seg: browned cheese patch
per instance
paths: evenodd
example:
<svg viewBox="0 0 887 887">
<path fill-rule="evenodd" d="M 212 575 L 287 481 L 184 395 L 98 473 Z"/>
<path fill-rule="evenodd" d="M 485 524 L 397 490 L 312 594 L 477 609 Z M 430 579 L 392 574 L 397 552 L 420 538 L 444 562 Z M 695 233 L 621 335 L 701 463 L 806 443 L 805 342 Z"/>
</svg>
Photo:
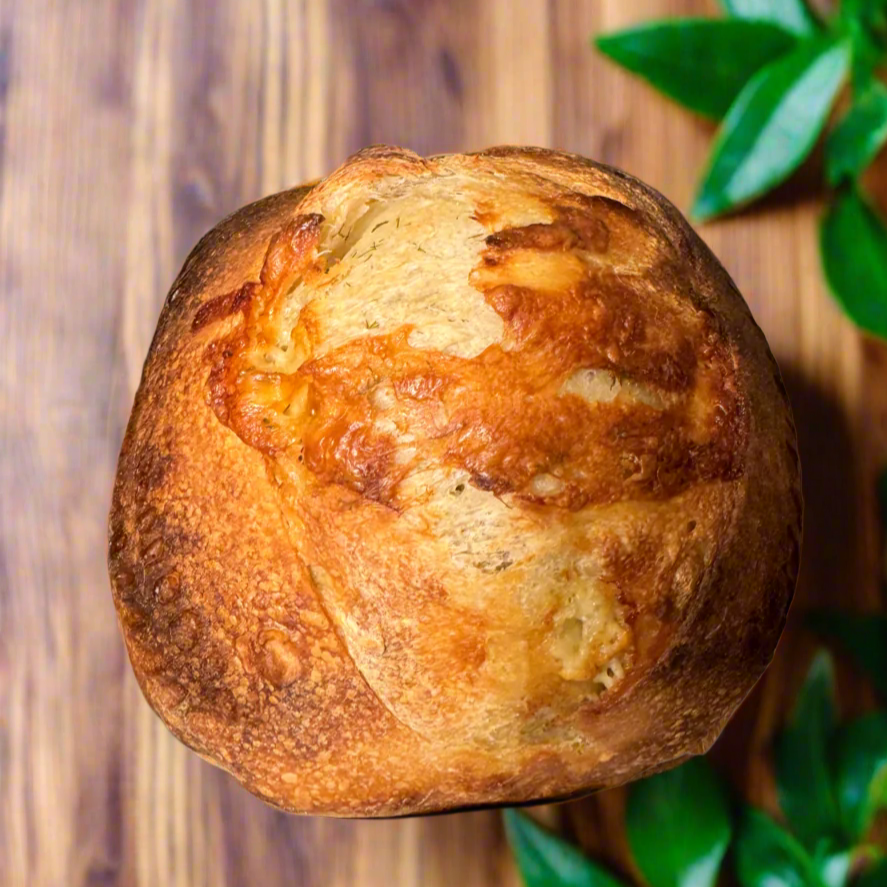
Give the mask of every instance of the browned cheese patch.
<svg viewBox="0 0 887 887">
<path fill-rule="evenodd" d="M 646 278 L 618 274 L 581 258 L 586 253 L 605 254 L 612 236 L 602 219 L 565 206 L 554 223 L 506 229 L 490 235 L 471 281 L 505 323 L 506 339 L 470 359 L 410 346 L 410 324 L 388 334 L 354 339 L 312 360 L 312 304 L 305 305 L 291 334 L 292 348 L 306 352 L 295 373 L 263 371 L 259 354 L 278 339 L 276 314 L 282 298 L 298 277 L 319 270 L 315 249 L 322 218 L 315 215 L 296 218 L 271 244 L 259 284 L 249 284 L 222 304 L 245 311 L 246 320 L 232 337 L 210 347 L 212 403 L 218 415 L 247 442 L 269 454 L 301 445 L 305 465 L 322 483 L 342 485 L 367 498 L 398 508 L 398 484 L 418 464 L 444 464 L 467 470 L 474 486 L 523 501 L 575 509 L 629 499 L 666 499 L 699 482 L 735 478 L 741 470 L 742 442 L 747 431 L 742 402 L 734 383 L 731 354 L 709 316 L 651 289 Z M 664 410 L 627 397 L 592 404 L 562 388 L 573 372 L 581 371 L 603 371 L 618 384 L 637 383 L 670 398 Z M 398 430 L 411 435 L 411 460 L 399 459 L 397 437 L 380 425 L 377 390 L 383 383 L 395 396 L 392 419 Z M 540 474 L 553 479 L 547 486 L 532 483 Z M 213 317 L 218 309 L 210 303 L 205 312 Z M 701 414 L 696 392 L 704 393 Z"/>
</svg>

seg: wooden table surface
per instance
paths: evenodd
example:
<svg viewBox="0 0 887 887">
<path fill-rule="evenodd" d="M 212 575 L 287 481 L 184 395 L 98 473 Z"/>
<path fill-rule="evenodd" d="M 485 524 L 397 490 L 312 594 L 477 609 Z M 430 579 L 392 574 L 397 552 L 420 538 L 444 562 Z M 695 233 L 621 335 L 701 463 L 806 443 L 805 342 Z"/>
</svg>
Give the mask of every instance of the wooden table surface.
<svg viewBox="0 0 887 887">
<path fill-rule="evenodd" d="M 353 822 L 291 817 L 272 811 L 172 739 L 144 702 L 128 669 L 113 610 L 105 568 L 106 516 L 118 447 L 161 302 L 188 250 L 203 232 L 239 205 L 330 170 L 363 145 L 389 141 L 426 153 L 517 143 L 562 147 L 626 168 L 686 209 L 713 130 L 594 55 L 588 36 L 663 14 L 714 14 L 705 0 L 77 0 L 0 0 L 0 882 L 4 887 L 312 885 L 517 885 L 495 812 L 403 821 Z M 798 628 L 798 612 L 811 602 L 871 608 L 877 602 L 877 538 L 872 479 L 887 453 L 887 349 L 858 335 L 830 301 L 821 281 L 815 234 L 818 206 L 816 169 L 751 213 L 701 229 L 746 296 L 785 371 L 800 428 L 808 506 L 806 551 L 798 604 L 774 666 L 715 752 L 745 795 L 764 802 L 773 795 L 765 760 L 768 735 L 783 713 L 814 642 Z M 565 832 L 625 868 L 619 791 L 549 811 Z M 867 704 L 865 689 L 841 671 L 851 708 Z"/>
</svg>

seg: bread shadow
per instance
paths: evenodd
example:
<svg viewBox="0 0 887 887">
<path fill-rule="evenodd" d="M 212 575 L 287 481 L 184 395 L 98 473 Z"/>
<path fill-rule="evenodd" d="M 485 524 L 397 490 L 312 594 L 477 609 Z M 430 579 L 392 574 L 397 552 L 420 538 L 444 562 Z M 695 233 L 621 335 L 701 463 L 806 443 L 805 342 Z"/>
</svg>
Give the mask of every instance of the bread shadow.
<svg viewBox="0 0 887 887">
<path fill-rule="evenodd" d="M 731 782 L 737 795 L 765 805 L 776 800 L 768 765 L 772 737 L 785 718 L 819 641 L 805 626 L 806 613 L 811 609 L 845 608 L 854 590 L 864 582 L 865 561 L 860 522 L 860 492 L 865 481 L 861 471 L 850 418 L 836 397 L 790 365 L 783 367 L 783 376 L 793 408 L 801 457 L 805 512 L 801 565 L 797 587 L 785 630 L 769 670 L 758 683 L 724 731 L 713 750 L 712 758 Z"/>
<path fill-rule="evenodd" d="M 865 582 L 865 558 L 861 556 L 860 494 L 866 481 L 849 417 L 837 399 L 792 367 L 785 367 L 783 375 L 795 416 L 802 467 L 805 504 L 805 524 L 800 578 L 789 621 L 795 620 L 809 607 L 840 606 L 847 601 L 847 590 Z"/>
</svg>

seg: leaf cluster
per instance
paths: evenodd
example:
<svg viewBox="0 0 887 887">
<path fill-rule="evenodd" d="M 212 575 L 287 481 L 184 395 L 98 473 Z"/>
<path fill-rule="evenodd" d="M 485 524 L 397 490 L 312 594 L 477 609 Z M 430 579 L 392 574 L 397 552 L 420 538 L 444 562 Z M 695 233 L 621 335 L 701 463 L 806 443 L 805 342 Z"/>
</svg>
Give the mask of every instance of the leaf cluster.
<svg viewBox="0 0 887 887">
<path fill-rule="evenodd" d="M 887 339 L 887 230 L 865 193 L 860 179 L 887 142 L 887 88 L 878 76 L 887 56 L 887 0 L 844 0 L 831 18 L 822 21 L 804 0 L 721 0 L 726 16 L 720 19 L 690 18 L 667 19 L 596 38 L 597 49 L 689 109 L 719 122 L 719 128 L 690 213 L 700 222 L 742 208 L 786 181 L 807 159 L 823 135 L 844 85 L 850 83 L 850 104 L 825 140 L 825 172 L 832 194 L 820 228 L 820 248 L 825 276 L 841 308 L 864 330 Z"/>
</svg>

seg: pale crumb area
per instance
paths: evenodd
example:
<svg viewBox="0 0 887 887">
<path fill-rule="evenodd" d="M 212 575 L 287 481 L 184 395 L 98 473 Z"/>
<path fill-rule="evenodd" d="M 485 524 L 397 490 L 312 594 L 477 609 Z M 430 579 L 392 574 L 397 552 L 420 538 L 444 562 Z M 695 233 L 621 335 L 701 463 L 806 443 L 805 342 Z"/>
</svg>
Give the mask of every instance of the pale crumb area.
<svg viewBox="0 0 887 887">
<path fill-rule="evenodd" d="M 632 380 L 621 378 L 610 370 L 580 369 L 569 376 L 562 385 L 559 391 L 561 395 L 576 395 L 591 404 L 610 403 L 619 400 L 630 402 L 639 402 L 660 410 L 667 408 L 671 398 L 664 392 L 658 391 L 651 387 Z"/>
<path fill-rule="evenodd" d="M 448 190 L 445 197 L 436 193 L 443 187 L 438 177 L 418 181 L 406 192 L 380 196 L 352 207 L 337 208 L 324 225 L 323 239 L 331 264 L 327 283 L 296 286 L 284 312 L 284 324 L 291 327 L 304 306 L 310 302 L 312 319 L 319 329 L 314 353 L 317 358 L 352 340 L 394 332 L 406 324 L 414 326 L 408 344 L 469 359 L 503 338 L 503 321 L 469 282 L 469 274 L 478 261 L 487 231 L 472 217 L 476 206 L 467 194 Z"/>
</svg>

